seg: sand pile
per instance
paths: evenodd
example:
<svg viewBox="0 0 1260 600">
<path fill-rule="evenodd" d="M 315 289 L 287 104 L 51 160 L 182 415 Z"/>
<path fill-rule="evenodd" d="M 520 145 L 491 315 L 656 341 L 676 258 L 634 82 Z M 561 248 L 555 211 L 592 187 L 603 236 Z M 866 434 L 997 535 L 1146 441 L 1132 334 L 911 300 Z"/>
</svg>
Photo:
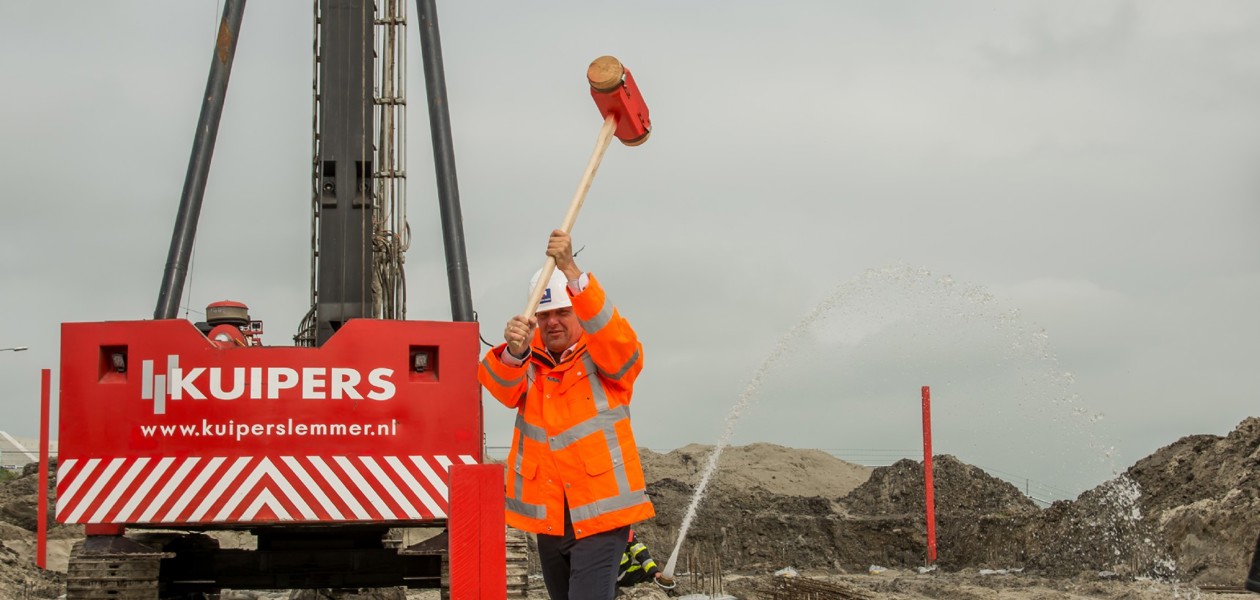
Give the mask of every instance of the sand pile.
<svg viewBox="0 0 1260 600">
<path fill-rule="evenodd" d="M 61 572 L 40 570 L 35 565 L 38 492 L 37 464 L 29 464 L 19 477 L 0 483 L 0 598 L 56 598 L 64 593 L 64 578 Z M 74 539 L 81 536 L 81 528 L 59 526 L 49 528 L 49 568 L 64 571 L 70 545 Z M 50 498 L 55 490 L 50 490 Z"/>
<path fill-rule="evenodd" d="M 981 469 L 967 464 L 950 455 L 937 455 L 933 459 L 935 505 L 937 514 L 943 516 L 958 513 L 969 515 L 980 515 L 992 513 L 1025 514 L 1037 512 L 1038 506 L 1011 484 L 989 475 Z M 919 462 L 904 459 L 888 467 L 876 469 L 867 481 L 847 495 L 844 501 L 852 513 L 866 515 L 924 514 L 926 505 L 923 465 Z"/>
<path fill-rule="evenodd" d="M 1248 565 L 1260 524 L 1260 418 L 1248 418 L 1227 436 L 1188 436 L 1138 462 L 1122 476 L 1086 492 L 1074 501 L 1061 501 L 1042 511 L 1016 488 L 946 454 L 935 458 L 938 564 L 942 569 L 1028 569 L 1056 576 L 1106 572 L 1127 578 L 1147 576 L 1206 585 L 1236 585 Z M 872 565 L 912 569 L 925 563 L 924 482 L 921 463 L 908 460 L 873 470 L 843 462 L 821 452 L 757 444 L 727 449 L 683 548 L 682 557 L 720 556 L 723 569 L 766 572 L 788 566 L 860 572 Z M 692 445 L 666 455 L 644 452 L 644 466 L 659 517 L 640 526 L 640 535 L 661 558 L 671 553 L 683 514 L 712 448 Z"/>
<path fill-rule="evenodd" d="M 835 547 L 847 540 L 835 527 L 840 524 L 834 500 L 854 489 L 869 477 L 870 468 L 847 463 L 821 451 L 792 449 L 769 444 L 754 444 L 747 446 L 726 448 L 692 528 L 681 564 L 689 557 L 698 559 L 720 553 L 725 568 L 778 568 L 800 556 L 810 556 L 809 564 L 834 567 Z M 712 452 L 712 447 L 693 444 L 666 454 L 641 451 L 648 490 L 657 508 L 658 517 L 638 528 L 640 535 L 662 562 L 672 551 L 683 514 Z"/>
<path fill-rule="evenodd" d="M 1038 506 L 1012 485 L 950 455 L 938 455 L 933 458 L 935 508 L 937 527 L 938 565 L 942 568 L 986 567 L 996 569 L 1022 564 L 1023 537 L 1018 533 L 1039 514 Z M 866 561 L 883 566 L 910 567 L 926 564 L 926 502 L 922 462 L 903 460 L 888 467 L 875 469 L 868 481 L 840 500 L 850 514 L 870 524 L 881 523 L 883 527 L 868 534 L 865 542 L 875 548 L 882 545 L 897 548 L 898 552 L 854 556 L 852 562 L 859 566 Z"/>
<path fill-rule="evenodd" d="M 837 497 L 845 495 L 868 479 L 872 469 L 840 460 L 821 450 L 797 449 L 764 443 L 726 448 L 720 459 L 715 481 L 737 489 L 746 490 L 758 487 L 773 491 L 776 495 Z M 642 450 L 641 455 L 645 476 L 649 484 L 666 479 L 673 479 L 689 485 L 697 485 L 713 450 L 712 446 L 692 444 L 665 454 Z"/>
<path fill-rule="evenodd" d="M 1239 566 L 1248 565 L 1260 527 L 1260 418 L 1253 417 L 1245 420 L 1226 437 L 1202 435 L 1186 437 L 1137 462 L 1125 475 L 1140 486 L 1141 494 L 1136 503 L 1146 523 L 1163 534 L 1161 552 L 1174 559 L 1180 577 L 1198 582 L 1219 583 L 1236 581 Z"/>
<path fill-rule="evenodd" d="M 728 574 L 739 573 L 732 587 L 756 595 L 767 591 L 769 574 L 788 566 L 837 583 L 848 581 L 882 597 L 921 598 L 983 597 L 997 590 L 1016 598 L 1068 597 L 1155 598 L 1169 589 L 1142 583 L 1144 576 L 1203 585 L 1237 585 L 1245 573 L 1260 525 L 1260 418 L 1248 418 L 1227 436 L 1188 436 L 1137 462 L 1123 475 L 1077 497 L 1041 510 L 1014 487 L 948 455 L 934 457 L 939 570 L 925 577 L 916 571 L 925 561 L 924 482 L 921 464 L 908 459 L 876 470 L 841 461 L 824 452 L 761 444 L 727 448 L 681 553 L 678 572 L 686 572 L 689 558 L 701 570 L 716 563 Z M 31 472 L 0 485 L 0 597 L 53 598 L 64 592 L 62 576 L 33 568 L 37 476 Z M 659 517 L 637 528 L 661 564 L 670 557 L 685 509 L 713 448 L 693 445 L 665 454 L 642 450 L 643 465 Z M 82 534 L 79 528 L 53 527 L 53 566 L 64 565 L 64 554 L 56 550 Z M 888 569 L 883 576 L 867 574 L 873 564 Z M 1009 574 L 985 575 L 986 570 L 1016 569 Z M 639 590 L 636 597 L 655 598 L 648 590 Z"/>
<path fill-rule="evenodd" d="M 1082 494 L 1076 501 L 1055 503 L 1024 529 L 1013 533 L 1025 546 L 1022 557 L 1027 566 L 1053 574 L 1071 574 L 1087 569 L 1115 572 L 1123 576 L 1149 576 L 1207 585 L 1236 585 L 1247 568 L 1260 526 L 1260 419 L 1248 418 L 1227 436 L 1199 435 L 1185 437 L 1143 459 L 1120 476 Z"/>
<path fill-rule="evenodd" d="M 758 444 L 727 449 L 690 532 L 682 554 L 702 557 L 720 553 L 724 569 L 772 571 L 786 566 L 864 571 L 871 565 L 922 565 L 926 536 L 923 515 L 925 503 L 921 465 L 907 459 L 889 467 L 873 469 L 847 463 L 822 452 Z M 967 551 L 965 561 L 1013 553 L 1004 535 L 1012 517 L 1027 521 L 1038 512 L 1035 505 L 1012 486 L 950 456 L 941 455 L 935 467 L 940 550 Z M 660 555 L 671 553 L 682 516 L 712 448 L 692 445 L 666 455 L 645 452 L 644 467 L 659 516 L 641 527 L 641 536 Z M 987 545 L 977 552 L 969 549 L 977 542 Z M 944 540 L 968 540 L 954 544 Z"/>
</svg>

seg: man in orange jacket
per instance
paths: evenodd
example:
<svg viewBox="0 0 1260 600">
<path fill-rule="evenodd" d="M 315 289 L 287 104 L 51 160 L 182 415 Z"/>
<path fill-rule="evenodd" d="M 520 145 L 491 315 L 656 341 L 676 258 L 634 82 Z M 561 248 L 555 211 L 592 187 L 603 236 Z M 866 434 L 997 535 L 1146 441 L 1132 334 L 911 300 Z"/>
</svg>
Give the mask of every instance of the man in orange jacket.
<svg viewBox="0 0 1260 600">
<path fill-rule="evenodd" d="M 631 525 L 655 515 L 648 496 L 628 412 L 634 383 L 642 368 L 642 348 L 633 329 L 607 298 L 598 280 L 575 265 L 570 237 L 558 229 L 550 235 L 547 254 L 556 260 L 556 269 L 538 305 L 536 317 L 515 316 L 506 323 L 503 343 L 487 352 L 480 364 L 479 381 L 502 404 L 517 411 L 515 430 L 507 461 L 506 488 L 506 519 L 510 526 L 537 534 L 544 581 L 552 600 L 611 600 L 615 595 L 619 563 Z"/>
</svg>

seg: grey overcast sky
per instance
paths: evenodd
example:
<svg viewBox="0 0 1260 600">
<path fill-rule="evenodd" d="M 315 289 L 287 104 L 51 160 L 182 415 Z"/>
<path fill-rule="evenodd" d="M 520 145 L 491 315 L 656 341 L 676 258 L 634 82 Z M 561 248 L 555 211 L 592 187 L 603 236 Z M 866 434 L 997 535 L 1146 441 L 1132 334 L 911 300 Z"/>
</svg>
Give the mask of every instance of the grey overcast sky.
<svg viewBox="0 0 1260 600">
<path fill-rule="evenodd" d="M 1260 341 L 1260 2 L 1074 0 L 533 3 L 488 1 L 441 2 L 439 12 L 474 300 L 486 339 L 500 340 L 503 322 L 523 304 L 527 277 L 540 265 L 547 232 L 559 224 L 594 142 L 600 119 L 584 87 L 585 66 L 598 55 L 615 54 L 632 69 L 652 110 L 653 138 L 640 148 L 610 147 L 575 230 L 580 265 L 596 273 L 644 340 L 647 364 L 632 405 L 639 443 L 658 450 L 718 440 L 728 413 L 777 343 L 784 344 L 736 426 L 734 443 L 764 442 L 883 456 L 920 452 L 919 386 L 933 385 L 936 451 L 1071 495 L 1187 434 L 1223 434 L 1260 409 L 1255 377 Z M 0 352 L 0 430 L 33 437 L 38 423 L 38 368 L 57 367 L 60 322 L 151 318 L 220 14 L 215 0 L 0 2 L 0 275 L 0 347 L 27 345 L 27 353 Z M 197 311 L 222 298 L 242 300 L 267 324 L 266 343 L 286 345 L 308 305 L 311 2 L 252 1 L 247 7 L 184 302 Z M 407 262 L 410 319 L 450 319 L 415 18 L 409 66 L 409 211 L 414 240 Z M 489 445 L 507 445 L 513 415 L 486 397 Z M 788 340 L 783 336 L 819 306 L 818 318 Z"/>
</svg>

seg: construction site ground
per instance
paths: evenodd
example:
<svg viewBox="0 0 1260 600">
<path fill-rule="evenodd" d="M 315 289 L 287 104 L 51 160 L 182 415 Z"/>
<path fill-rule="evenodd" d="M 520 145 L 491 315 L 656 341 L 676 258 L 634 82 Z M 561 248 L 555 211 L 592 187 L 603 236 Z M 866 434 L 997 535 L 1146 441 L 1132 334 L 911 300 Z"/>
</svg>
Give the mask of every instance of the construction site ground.
<svg viewBox="0 0 1260 600">
<path fill-rule="evenodd" d="M 824 452 L 761 444 L 727 448 L 679 556 L 675 597 L 698 594 L 739 598 L 884 599 L 1069 599 L 1246 598 L 1241 588 L 1260 527 L 1260 418 L 1252 417 L 1226 436 L 1194 435 L 1177 440 L 1131 466 L 1123 475 L 1071 499 L 1040 508 L 1012 485 L 945 454 L 935 458 L 938 554 L 936 569 L 923 572 L 926 537 L 923 465 L 907 460 L 873 469 L 841 461 Z M 18 600 L 61 597 L 70 546 L 83 535 L 80 527 L 51 526 L 48 572 L 34 568 L 37 477 L 30 467 L 24 474 L 0 483 L 0 598 Z M 712 448 L 694 444 L 665 454 L 643 450 L 643 463 L 658 516 L 636 528 L 661 565 L 668 559 L 684 514 Z M 438 597 L 435 591 L 378 590 L 373 592 L 324 594 L 277 591 L 227 591 L 221 599 L 343 598 L 395 600 Z M 650 584 L 624 590 L 625 597 L 638 599 L 671 597 Z M 535 573 L 530 598 L 547 598 Z"/>
</svg>

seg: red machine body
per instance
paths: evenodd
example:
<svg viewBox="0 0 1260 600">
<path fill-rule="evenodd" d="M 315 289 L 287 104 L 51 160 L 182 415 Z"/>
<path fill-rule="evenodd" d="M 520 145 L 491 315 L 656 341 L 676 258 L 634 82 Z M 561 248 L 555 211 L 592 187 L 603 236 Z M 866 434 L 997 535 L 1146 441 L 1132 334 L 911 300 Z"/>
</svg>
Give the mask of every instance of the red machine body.
<svg viewBox="0 0 1260 600">
<path fill-rule="evenodd" d="M 476 323 L 352 319 L 320 348 L 217 346 L 186 320 L 168 320 L 63 324 L 56 520 L 65 523 L 160 526 L 228 526 L 280 522 L 315 523 L 415 523 L 448 518 L 448 474 L 452 465 L 482 463 L 483 417 L 475 373 L 479 353 Z"/>
<path fill-rule="evenodd" d="M 516 539 L 508 556 L 504 519 L 503 466 L 483 463 L 483 418 L 477 370 L 480 343 L 468 281 L 435 9 L 431 0 L 417 1 L 423 50 L 452 310 L 452 322 L 407 321 L 403 264 L 406 195 L 402 191 L 401 102 L 378 103 L 379 95 L 404 100 L 405 3 L 400 1 L 318 0 L 314 3 L 316 76 L 313 127 L 312 197 L 306 201 L 312 225 L 311 306 L 293 338 L 294 346 L 263 346 L 261 321 L 251 320 L 246 305 L 229 299 L 208 305 L 205 324 L 178 319 L 245 1 L 226 0 L 153 320 L 62 324 L 56 520 L 84 525 L 85 539 L 71 551 L 65 584 L 68 600 L 214 598 L 224 589 L 448 588 L 459 599 L 504 600 L 509 577 L 506 563 L 527 564 L 524 538 Z M 256 541 L 253 548 L 222 547 L 208 531 L 247 528 Z M 519 599 L 528 591 L 527 569 L 520 565 L 511 576 Z M 423 539 L 412 528 L 441 531 Z"/>
</svg>

